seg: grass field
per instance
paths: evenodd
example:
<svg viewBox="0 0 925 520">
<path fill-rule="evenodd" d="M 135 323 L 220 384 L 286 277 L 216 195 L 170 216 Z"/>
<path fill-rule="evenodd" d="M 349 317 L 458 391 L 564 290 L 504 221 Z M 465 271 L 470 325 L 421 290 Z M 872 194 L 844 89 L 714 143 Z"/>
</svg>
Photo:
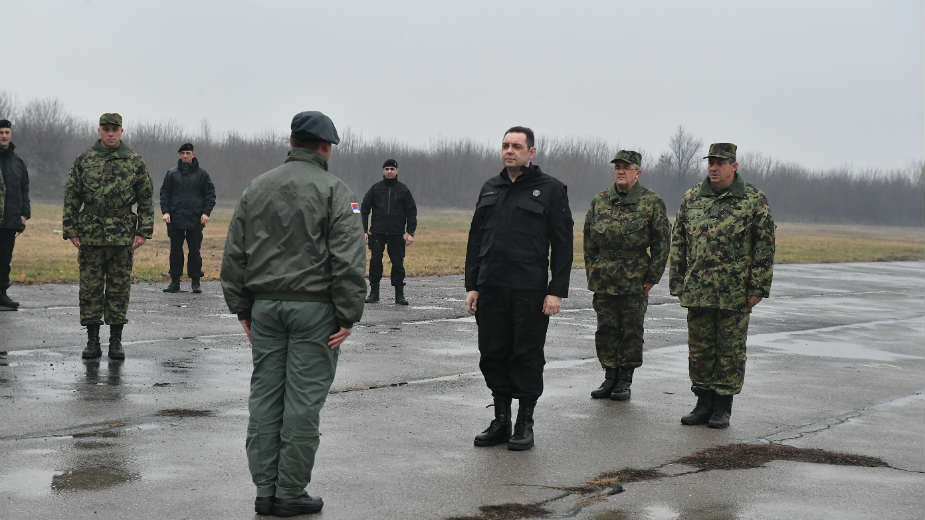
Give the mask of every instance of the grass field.
<svg viewBox="0 0 925 520">
<path fill-rule="evenodd" d="M 925 236 L 921 228 L 779 223 L 777 235 L 777 263 L 806 263 L 864 261 L 917 260 L 925 258 Z M 33 204 L 33 215 L 24 234 L 17 239 L 12 266 L 11 279 L 17 283 L 77 282 L 77 251 L 61 234 L 61 205 Z M 457 274 L 463 270 L 470 211 L 458 210 L 422 210 L 415 244 L 407 249 L 406 270 L 410 276 Z M 165 225 L 156 211 L 156 225 L 154 238 L 136 251 L 134 277 L 136 281 L 168 281 L 169 242 Z M 205 229 L 202 252 L 206 280 L 218 278 L 227 225 L 231 216 L 231 208 L 217 208 Z M 575 221 L 575 268 L 583 267 L 581 221 Z M 386 277 L 389 268 L 386 260 Z"/>
</svg>

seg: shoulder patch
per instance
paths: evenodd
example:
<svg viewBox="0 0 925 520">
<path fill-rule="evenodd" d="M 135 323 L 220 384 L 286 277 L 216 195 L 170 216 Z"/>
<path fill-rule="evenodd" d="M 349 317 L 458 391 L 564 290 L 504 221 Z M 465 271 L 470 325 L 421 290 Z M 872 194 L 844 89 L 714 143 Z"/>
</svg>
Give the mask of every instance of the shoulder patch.
<svg viewBox="0 0 925 520">
<path fill-rule="evenodd" d="M 352 212 L 358 214 L 361 212 L 360 208 L 360 204 L 357 202 L 351 202 L 350 204 Z"/>
</svg>

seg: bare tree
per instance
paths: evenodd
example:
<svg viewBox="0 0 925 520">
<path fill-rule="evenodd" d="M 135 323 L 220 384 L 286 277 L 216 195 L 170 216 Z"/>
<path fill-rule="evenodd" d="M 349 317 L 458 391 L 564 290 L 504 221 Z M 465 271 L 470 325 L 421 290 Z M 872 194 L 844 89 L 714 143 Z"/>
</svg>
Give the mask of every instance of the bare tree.
<svg viewBox="0 0 925 520">
<path fill-rule="evenodd" d="M 671 154 L 672 164 L 676 177 L 681 181 L 685 180 L 690 174 L 697 171 L 697 166 L 698 156 L 703 146 L 702 141 L 693 137 L 690 133 L 686 132 L 683 126 L 679 125 L 677 131 L 671 138 L 669 142 L 669 153 Z"/>
</svg>

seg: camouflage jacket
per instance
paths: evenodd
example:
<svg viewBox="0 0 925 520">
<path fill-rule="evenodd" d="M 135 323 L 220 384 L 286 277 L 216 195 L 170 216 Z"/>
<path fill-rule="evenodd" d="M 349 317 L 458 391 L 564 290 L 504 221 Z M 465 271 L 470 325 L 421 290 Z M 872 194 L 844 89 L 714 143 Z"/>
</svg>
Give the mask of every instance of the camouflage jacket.
<svg viewBox="0 0 925 520">
<path fill-rule="evenodd" d="M 338 324 L 348 329 L 361 319 L 364 308 L 365 285 L 364 278 L 366 256 L 358 199 L 341 179 L 329 173 L 327 161 L 318 153 L 295 147 L 290 151 L 284 164 L 260 175 L 248 185 L 237 204 L 228 229 L 221 268 L 221 285 L 228 308 L 241 319 L 249 319 L 254 301 L 259 299 L 332 302 Z"/>
<path fill-rule="evenodd" d="M 708 179 L 691 189 L 683 196 L 672 234 L 672 246 L 669 281 L 671 294 L 680 297 L 681 305 L 687 307 L 701 307 L 750 312 L 747 302 L 749 296 L 769 297 L 772 279 L 775 248 L 775 227 L 766 197 L 760 190 L 748 184 L 736 173 L 733 184 L 723 193 L 717 194 L 713 191 Z"/>
<path fill-rule="evenodd" d="M 152 238 L 154 213 L 153 208 L 152 183 L 145 164 L 140 156 L 123 143 L 112 149 L 105 148 L 99 141 L 76 159 L 69 173 L 65 186 L 63 221 L 63 238 L 79 237 L 82 245 L 100 246 L 107 245 L 132 245 L 135 235 L 148 239 Z M 133 210 L 133 206 L 137 206 L 137 215 Z"/>
<path fill-rule="evenodd" d="M 585 266 L 589 290 L 612 295 L 642 294 L 644 283 L 658 284 L 663 274 L 669 253 L 669 226 L 664 202 L 658 195 L 637 183 L 622 198 L 618 193 L 615 186 L 601 192 L 593 199 L 586 215 L 584 227 L 584 242 Z"/>
</svg>

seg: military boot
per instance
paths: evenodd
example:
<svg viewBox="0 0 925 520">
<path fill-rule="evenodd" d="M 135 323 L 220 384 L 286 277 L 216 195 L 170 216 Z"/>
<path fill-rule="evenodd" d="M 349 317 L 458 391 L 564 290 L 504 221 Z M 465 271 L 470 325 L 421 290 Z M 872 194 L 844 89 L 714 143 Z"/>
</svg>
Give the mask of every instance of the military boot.
<svg viewBox="0 0 925 520">
<path fill-rule="evenodd" d="M 115 360 L 125 360 L 125 355 L 122 344 L 122 336 L 123 326 L 121 323 L 116 325 L 110 325 L 109 349 L 108 354 L 109 358 Z"/>
<path fill-rule="evenodd" d="M 379 303 L 379 282 L 374 282 L 370 281 L 370 285 L 369 294 L 365 300 L 365 303 Z"/>
<path fill-rule="evenodd" d="M 712 428 L 721 429 L 727 428 L 729 425 L 731 414 L 731 408 L 733 399 L 733 395 L 720 395 L 716 394 L 714 398 L 712 415 L 710 417 L 708 423 L 708 427 Z"/>
<path fill-rule="evenodd" d="M 321 511 L 324 504 L 321 497 L 313 497 L 304 492 L 301 496 L 291 499 L 275 499 L 272 504 L 272 515 L 279 517 L 289 517 L 317 513 Z"/>
<path fill-rule="evenodd" d="M 102 354 L 99 336 L 100 325 L 87 325 L 87 333 L 88 339 L 86 347 L 82 352 L 82 359 L 95 359 L 101 357 Z"/>
<path fill-rule="evenodd" d="M 9 297 L 6 293 L 6 289 L 2 289 L 0 292 L 0 307 L 5 307 L 5 310 L 17 310 L 20 305 L 19 303 L 9 298 Z"/>
<path fill-rule="evenodd" d="M 518 413 L 514 428 L 514 434 L 507 443 L 507 449 L 514 451 L 523 451 L 531 449 L 534 445 L 533 425 L 534 425 L 533 415 L 535 407 L 535 401 L 530 402 L 522 400 L 519 402 Z"/>
<path fill-rule="evenodd" d="M 409 303 L 404 296 L 404 290 L 403 286 L 395 286 L 395 304 L 407 306 Z"/>
<path fill-rule="evenodd" d="M 597 389 L 591 392 L 591 398 L 597 399 L 609 397 L 617 381 L 618 369 L 616 368 L 605 368 L 605 379 Z"/>
<path fill-rule="evenodd" d="M 176 293 L 180 292 L 180 278 L 175 276 L 171 275 L 171 281 L 169 285 L 162 291 L 168 293 Z"/>
<path fill-rule="evenodd" d="M 192 293 L 201 293 L 200 280 L 200 278 L 196 277 L 191 279 L 191 289 Z"/>
<path fill-rule="evenodd" d="M 622 401 L 629 400 L 631 395 L 631 391 L 630 389 L 634 370 L 634 366 L 629 368 L 620 368 L 618 371 L 617 381 L 609 397 L 613 400 Z"/>
<path fill-rule="evenodd" d="M 474 440 L 474 445 L 481 447 L 491 446 L 507 442 L 511 436 L 511 397 L 494 397 L 494 408 L 495 418 L 491 422 L 488 428 L 476 436 Z"/>
<path fill-rule="evenodd" d="M 697 425 L 707 423 L 712 413 L 714 405 L 714 394 L 712 390 L 699 389 L 695 389 L 694 392 L 698 397 L 697 403 L 690 413 L 681 417 L 681 423 L 685 425 Z"/>
</svg>

